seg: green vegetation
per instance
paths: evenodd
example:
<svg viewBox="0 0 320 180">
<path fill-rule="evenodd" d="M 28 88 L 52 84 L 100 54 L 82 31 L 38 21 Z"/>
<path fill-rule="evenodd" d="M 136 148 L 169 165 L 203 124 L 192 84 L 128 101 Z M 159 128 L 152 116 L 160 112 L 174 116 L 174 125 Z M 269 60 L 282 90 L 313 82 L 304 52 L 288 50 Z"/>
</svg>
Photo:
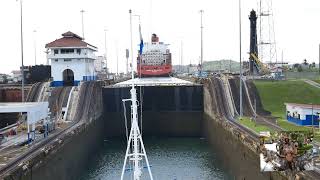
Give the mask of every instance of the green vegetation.
<svg viewBox="0 0 320 180">
<path fill-rule="evenodd" d="M 277 124 L 281 127 L 286 130 L 293 131 L 312 131 L 312 127 L 298 126 L 294 124 L 287 121 L 285 117 L 285 107 L 284 103 L 302 103 L 307 104 L 311 103 L 316 104 L 320 104 L 320 89 L 314 87 L 308 84 L 301 80 L 295 80 L 297 81 L 291 80 L 293 81 L 256 81 L 254 82 L 259 92 L 264 108 L 265 109 L 271 112 L 273 116 L 278 117 Z M 315 130 L 315 140 L 320 141 L 320 133 L 318 127 Z"/>
<path fill-rule="evenodd" d="M 284 103 L 302 103 L 307 104 L 311 103 L 316 104 L 320 104 L 320 89 L 314 87 L 300 80 L 295 80 L 297 81 L 291 80 L 293 81 L 256 81 L 254 82 L 259 92 L 264 108 L 272 113 L 272 115 L 278 117 L 285 118 L 285 107 Z"/>
<path fill-rule="evenodd" d="M 308 131 L 312 132 L 312 127 L 300 126 L 294 125 L 296 124 L 291 123 L 284 119 L 278 119 L 278 125 L 281 127 L 286 130 L 293 131 Z M 320 142 L 320 133 L 318 128 L 315 128 L 314 130 L 315 134 L 314 135 L 314 139 L 319 142 Z"/>
<path fill-rule="evenodd" d="M 220 60 L 218 61 L 207 61 L 203 62 L 203 66 L 204 70 L 218 71 L 219 70 L 230 70 L 230 65 L 231 67 L 231 71 L 234 72 L 238 72 L 240 67 L 240 63 L 232 60 Z"/>
<path fill-rule="evenodd" d="M 278 119 L 277 122 L 279 126 L 286 130 L 297 131 L 308 131 L 310 130 L 311 132 L 312 128 L 311 127 L 299 126 L 297 126 L 292 123 L 291 123 L 284 119 Z"/>
<path fill-rule="evenodd" d="M 251 121 L 248 117 L 244 117 L 239 120 L 240 124 L 241 124 L 258 133 L 262 131 L 268 131 L 272 132 L 273 130 L 270 128 L 266 126 L 257 124 L 252 120 Z"/>
<path fill-rule="evenodd" d="M 312 80 L 320 84 L 320 79 L 315 79 L 317 80 Z"/>
</svg>

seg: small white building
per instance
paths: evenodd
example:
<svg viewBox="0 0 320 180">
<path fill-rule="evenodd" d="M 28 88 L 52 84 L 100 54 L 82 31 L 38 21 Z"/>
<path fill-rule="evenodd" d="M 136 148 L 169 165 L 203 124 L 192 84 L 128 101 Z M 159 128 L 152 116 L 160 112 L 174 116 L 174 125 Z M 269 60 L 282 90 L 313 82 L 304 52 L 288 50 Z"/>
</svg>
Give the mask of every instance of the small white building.
<svg viewBox="0 0 320 180">
<path fill-rule="evenodd" d="M 310 126 L 314 125 L 318 126 L 319 124 L 320 105 L 305 104 L 289 103 L 285 103 L 286 107 L 286 112 L 287 120 L 290 122 L 292 122 L 298 125 L 306 125 Z"/>
<path fill-rule="evenodd" d="M 96 80 L 96 74 L 94 64 L 96 57 L 94 53 L 97 49 L 96 47 L 89 44 L 84 41 L 83 42 L 83 38 L 69 31 L 61 35 L 64 36 L 63 37 L 45 45 L 48 51 L 47 59 L 51 61 L 51 72 L 53 80 L 50 86 L 76 86 L 82 81 L 87 81 Z"/>
<path fill-rule="evenodd" d="M 15 83 L 20 82 L 22 79 L 22 75 L 20 70 L 13 70 L 12 72 L 11 70 L 12 77 L 12 81 Z"/>
</svg>

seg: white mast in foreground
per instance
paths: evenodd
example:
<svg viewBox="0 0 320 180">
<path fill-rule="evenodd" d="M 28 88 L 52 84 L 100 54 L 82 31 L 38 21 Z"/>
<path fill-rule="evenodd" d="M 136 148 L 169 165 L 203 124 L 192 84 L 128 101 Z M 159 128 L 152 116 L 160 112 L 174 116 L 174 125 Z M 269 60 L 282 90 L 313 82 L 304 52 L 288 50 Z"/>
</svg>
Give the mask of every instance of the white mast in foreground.
<svg viewBox="0 0 320 180">
<path fill-rule="evenodd" d="M 132 83 L 132 87 L 130 91 L 131 97 L 131 99 L 127 99 L 132 102 L 131 109 L 131 123 L 132 121 L 131 128 L 129 138 L 127 144 L 127 146 L 125 158 L 121 175 L 121 180 L 123 180 L 124 176 L 125 168 L 126 168 L 127 160 L 128 158 L 133 164 L 133 179 L 136 180 L 140 180 L 142 173 L 142 166 L 143 156 L 145 159 L 149 174 L 151 180 L 153 180 L 153 178 L 148 160 L 144 146 L 142 138 L 142 134 L 141 136 L 138 123 L 137 97 L 136 92 L 134 85 L 134 83 L 133 58 L 132 37 L 132 12 L 133 11 L 129 10 L 130 16 L 130 24 L 131 46 L 131 58 L 132 62 L 131 67 Z M 126 101 L 128 100 L 124 100 L 122 101 Z"/>
</svg>

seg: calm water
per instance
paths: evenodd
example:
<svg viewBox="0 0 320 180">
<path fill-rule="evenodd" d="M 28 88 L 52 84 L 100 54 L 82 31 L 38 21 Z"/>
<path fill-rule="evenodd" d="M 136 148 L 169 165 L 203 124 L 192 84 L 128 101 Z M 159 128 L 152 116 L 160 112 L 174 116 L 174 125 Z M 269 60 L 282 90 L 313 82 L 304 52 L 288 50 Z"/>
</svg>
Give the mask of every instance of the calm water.
<svg viewBox="0 0 320 180">
<path fill-rule="evenodd" d="M 217 155 L 209 147 L 206 140 L 197 138 L 148 138 L 144 140 L 149 161 L 152 167 L 151 169 L 155 180 L 209 180 L 232 179 L 231 176 L 222 169 L 221 165 L 217 159 Z M 110 139 L 103 142 L 103 147 L 92 159 L 89 164 L 90 168 L 84 174 L 80 180 L 100 180 L 104 179 L 111 180 L 119 180 L 121 173 L 125 152 L 126 145 L 125 142 L 118 139 Z M 148 179 L 148 172 L 146 167 L 143 171 L 144 179 Z M 133 171 L 128 171 L 125 174 L 128 180 L 132 172 Z"/>
</svg>

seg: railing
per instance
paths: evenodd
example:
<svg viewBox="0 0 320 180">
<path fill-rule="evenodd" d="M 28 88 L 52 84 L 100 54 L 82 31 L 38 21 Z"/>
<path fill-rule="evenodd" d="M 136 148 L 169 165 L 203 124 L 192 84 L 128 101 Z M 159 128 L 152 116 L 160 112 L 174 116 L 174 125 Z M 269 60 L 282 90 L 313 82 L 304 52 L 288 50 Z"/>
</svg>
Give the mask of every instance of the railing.
<svg viewBox="0 0 320 180">
<path fill-rule="evenodd" d="M 83 54 L 71 53 L 69 54 L 48 54 L 47 57 L 49 59 L 85 59 L 83 58 L 92 59 L 96 59 L 96 56 L 95 55 L 90 53 L 88 54 Z"/>
</svg>

